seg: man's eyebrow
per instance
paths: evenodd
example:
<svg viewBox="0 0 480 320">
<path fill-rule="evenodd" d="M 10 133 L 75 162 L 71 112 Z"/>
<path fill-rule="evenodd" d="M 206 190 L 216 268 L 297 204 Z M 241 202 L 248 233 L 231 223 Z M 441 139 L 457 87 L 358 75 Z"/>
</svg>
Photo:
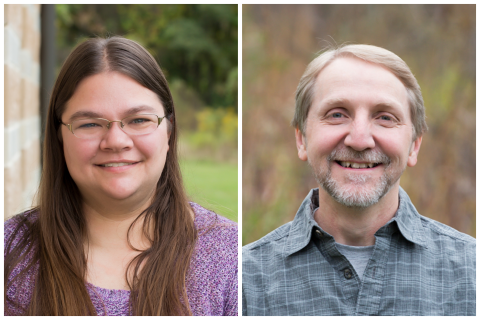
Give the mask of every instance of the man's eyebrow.
<svg viewBox="0 0 480 320">
<path fill-rule="evenodd" d="M 322 102 L 322 105 L 330 107 L 335 106 L 348 105 L 352 102 L 347 98 L 330 98 Z M 399 103 L 395 101 L 391 100 L 385 100 L 379 102 L 375 104 L 375 108 L 379 108 L 396 109 L 399 107 Z"/>
<path fill-rule="evenodd" d="M 396 110 L 400 107 L 399 103 L 397 103 L 394 101 L 385 101 L 383 102 L 378 103 L 374 106 L 377 108 L 381 108 L 392 109 Z"/>
<path fill-rule="evenodd" d="M 105 118 L 104 116 L 94 111 L 76 111 L 69 119 L 70 124 L 73 121 L 77 119 L 86 118 Z M 156 113 L 156 109 L 150 106 L 146 105 L 143 105 L 139 106 L 133 107 L 124 112 L 123 117 L 125 117 L 139 113 L 143 112 L 147 112 Z"/>
<path fill-rule="evenodd" d="M 322 101 L 322 105 L 327 106 L 343 105 L 347 105 L 351 103 L 350 102 L 349 99 L 345 98 L 329 98 L 329 99 Z"/>
</svg>

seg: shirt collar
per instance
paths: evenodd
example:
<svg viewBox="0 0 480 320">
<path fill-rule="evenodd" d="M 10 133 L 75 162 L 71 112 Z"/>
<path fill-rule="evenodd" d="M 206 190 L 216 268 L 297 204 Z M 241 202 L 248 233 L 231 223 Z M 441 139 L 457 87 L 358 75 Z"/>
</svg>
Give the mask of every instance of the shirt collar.
<svg viewBox="0 0 480 320">
<path fill-rule="evenodd" d="M 310 242 L 313 228 L 321 229 L 313 218 L 313 213 L 319 205 L 318 188 L 311 190 L 300 206 L 292 223 L 285 246 L 285 255 L 287 256 L 301 250 Z M 427 247 L 425 236 L 424 228 L 422 224 L 420 216 L 407 194 L 400 186 L 399 189 L 399 207 L 394 217 L 383 227 L 378 230 L 380 231 L 395 221 L 400 232 L 406 240 L 422 246 Z"/>
<path fill-rule="evenodd" d="M 402 235 L 409 241 L 427 248 L 427 242 L 425 236 L 425 231 L 421 219 L 421 215 L 417 211 L 406 192 L 399 186 L 399 207 L 395 216 L 393 220 L 397 223 L 399 229 Z"/>
<path fill-rule="evenodd" d="M 285 246 L 285 253 L 287 256 L 296 252 L 304 248 L 310 241 L 313 227 L 320 228 L 313 218 L 313 212 L 318 206 L 318 189 L 311 189 L 306 198 L 305 198 L 300 206 L 292 223 Z"/>
</svg>

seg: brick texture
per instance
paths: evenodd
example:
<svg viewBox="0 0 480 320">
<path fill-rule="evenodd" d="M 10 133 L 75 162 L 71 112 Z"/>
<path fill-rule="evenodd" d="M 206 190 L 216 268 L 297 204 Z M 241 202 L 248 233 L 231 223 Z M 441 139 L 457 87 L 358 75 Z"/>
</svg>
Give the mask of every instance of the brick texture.
<svg viewBox="0 0 480 320">
<path fill-rule="evenodd" d="M 22 206 L 22 195 L 23 191 L 22 188 L 21 179 L 19 179 L 19 174 L 22 170 L 20 162 L 16 162 L 13 166 L 4 169 L 5 188 L 4 189 L 5 213 L 5 219 L 19 212 L 23 209 L 27 209 Z"/>
<path fill-rule="evenodd" d="M 21 77 L 18 70 L 16 70 L 8 65 L 4 65 L 4 69 L 4 125 L 7 127 L 12 124 L 20 120 L 21 108 Z"/>
<path fill-rule="evenodd" d="M 38 187 L 40 167 L 40 130 L 39 89 L 40 85 L 39 72 L 39 63 L 41 36 L 39 25 L 41 5 L 4 4 L 4 13 L 5 56 L 4 67 L 4 115 L 5 145 L 4 178 L 4 219 L 29 208 L 32 204 L 33 197 Z"/>
</svg>

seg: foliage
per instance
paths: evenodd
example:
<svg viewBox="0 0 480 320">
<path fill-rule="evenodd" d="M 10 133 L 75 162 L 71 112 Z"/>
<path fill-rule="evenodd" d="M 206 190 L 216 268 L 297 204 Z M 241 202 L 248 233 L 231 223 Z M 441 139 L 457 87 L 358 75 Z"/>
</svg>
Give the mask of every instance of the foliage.
<svg viewBox="0 0 480 320">
<path fill-rule="evenodd" d="M 238 121 L 237 116 L 232 108 L 226 109 L 218 110 L 207 108 L 198 113 L 197 112 L 198 128 L 198 132 L 203 133 L 207 133 L 215 135 L 219 135 L 221 140 L 228 141 L 234 143 L 237 141 L 237 129 Z"/>
<path fill-rule="evenodd" d="M 237 107 L 237 84 L 238 22 L 237 5 L 225 5 L 203 4 L 198 5 L 122 4 L 115 5 L 97 4 L 56 4 L 59 53 L 58 66 L 62 63 L 66 56 L 77 43 L 87 37 L 120 35 L 139 42 L 149 50 L 156 58 L 170 82 L 180 79 L 195 90 L 206 104 L 215 107 Z"/>
<path fill-rule="evenodd" d="M 195 132 L 188 133 L 182 141 L 189 145 L 183 147 L 188 149 L 188 153 L 191 157 L 199 159 L 212 159 L 212 155 L 216 155 L 218 161 L 226 161 L 232 163 L 237 162 L 238 134 L 238 117 L 233 108 L 221 109 L 206 108 L 196 113 L 197 129 Z"/>
</svg>

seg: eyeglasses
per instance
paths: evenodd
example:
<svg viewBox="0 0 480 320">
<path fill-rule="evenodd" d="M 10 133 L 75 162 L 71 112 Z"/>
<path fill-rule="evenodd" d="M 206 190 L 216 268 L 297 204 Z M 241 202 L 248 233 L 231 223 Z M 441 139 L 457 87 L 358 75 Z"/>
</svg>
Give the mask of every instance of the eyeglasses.
<svg viewBox="0 0 480 320">
<path fill-rule="evenodd" d="M 142 135 L 152 133 L 160 124 L 165 117 L 159 117 L 154 114 L 139 114 L 137 115 L 130 116 L 120 120 L 115 120 L 111 121 L 103 118 L 88 118 L 75 120 L 70 124 L 61 123 L 67 127 L 76 137 L 83 139 L 95 139 L 100 138 L 110 129 L 113 122 L 119 122 L 120 128 L 126 133 L 130 135 Z"/>
</svg>

